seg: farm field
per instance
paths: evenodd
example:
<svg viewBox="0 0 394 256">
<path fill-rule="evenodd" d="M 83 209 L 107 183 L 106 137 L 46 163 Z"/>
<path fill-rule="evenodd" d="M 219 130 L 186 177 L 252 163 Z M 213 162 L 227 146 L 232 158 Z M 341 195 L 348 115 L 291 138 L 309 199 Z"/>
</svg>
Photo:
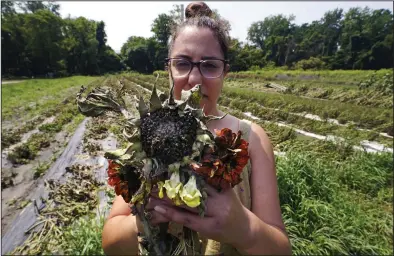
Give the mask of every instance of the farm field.
<svg viewBox="0 0 394 256">
<path fill-rule="evenodd" d="M 345 71 L 311 72 L 271 70 L 266 72 L 251 72 L 229 73 L 219 105 L 224 112 L 256 122 L 264 128 L 271 139 L 276 155 L 279 192 L 283 217 L 289 234 L 295 255 L 316 254 L 337 254 L 382 255 L 392 254 L 393 238 L 393 172 L 393 124 L 392 95 L 385 90 L 393 85 L 387 79 L 388 70 L 372 71 Z M 101 232 L 107 210 L 115 193 L 106 184 L 106 162 L 103 156 L 104 151 L 127 145 L 119 130 L 123 118 L 86 118 L 79 113 L 74 100 L 82 85 L 92 88 L 99 86 L 120 86 L 119 80 L 125 86 L 127 93 L 125 100 L 130 109 L 134 109 L 135 99 L 132 95 L 142 95 L 147 100 L 156 76 L 133 73 L 124 73 L 102 77 L 74 77 L 58 79 L 35 79 L 2 86 L 2 250 L 4 254 L 86 254 L 103 255 L 101 244 Z M 166 72 L 159 72 L 158 89 L 168 95 L 170 89 Z"/>
</svg>

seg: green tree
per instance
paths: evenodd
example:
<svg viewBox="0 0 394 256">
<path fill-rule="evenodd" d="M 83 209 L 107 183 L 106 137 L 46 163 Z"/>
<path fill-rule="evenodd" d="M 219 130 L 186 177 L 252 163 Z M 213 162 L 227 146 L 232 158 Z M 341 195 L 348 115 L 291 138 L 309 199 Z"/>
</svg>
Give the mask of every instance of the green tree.
<svg viewBox="0 0 394 256">
<path fill-rule="evenodd" d="M 107 40 L 107 36 L 105 30 L 105 23 L 102 21 L 101 21 L 97 23 L 96 32 L 96 39 L 98 42 L 98 51 L 100 54 L 106 44 Z"/>
<path fill-rule="evenodd" d="M 153 40 L 149 40 L 143 37 L 132 36 L 128 38 L 126 43 L 122 46 L 121 51 L 121 55 L 127 65 L 132 70 L 142 73 L 149 73 L 153 72 L 154 66 L 150 54 L 148 44 Z"/>
<path fill-rule="evenodd" d="M 1 12 L 2 16 L 7 15 L 14 14 L 16 13 L 14 3 L 13 1 L 1 1 Z"/>
<path fill-rule="evenodd" d="M 61 44 L 63 40 L 61 29 L 63 25 L 63 20 L 48 10 L 41 9 L 25 16 L 27 26 L 24 31 L 24 37 L 28 39 L 26 47 L 26 50 L 31 57 L 31 61 L 35 64 L 31 66 L 31 71 L 37 75 L 44 75 L 50 72 L 55 72 L 59 67 L 62 57 L 62 51 Z"/>
<path fill-rule="evenodd" d="M 173 17 L 167 14 L 159 14 L 159 15 L 153 22 L 151 26 L 151 32 L 155 33 L 154 34 L 154 37 L 161 45 L 166 46 L 168 42 L 171 35 L 172 28 L 174 24 Z"/>
<path fill-rule="evenodd" d="M 286 64 L 287 58 L 289 54 L 290 50 L 287 49 L 294 44 L 293 39 L 292 33 L 294 30 L 294 26 L 293 22 L 295 18 L 294 14 L 287 17 L 283 15 L 276 15 L 267 17 L 262 21 L 255 22 L 249 27 L 248 32 L 248 40 L 253 44 L 258 47 L 264 52 L 266 61 L 274 61 L 278 65 L 282 65 Z"/>
<path fill-rule="evenodd" d="M 19 2 L 18 4 L 19 8 L 25 12 L 26 13 L 34 13 L 40 10 L 48 10 L 55 14 L 55 15 L 60 16 L 59 10 L 61 5 L 54 3 L 54 1 L 47 1 L 46 3 L 43 1 L 27 1 L 25 2 Z"/>
<path fill-rule="evenodd" d="M 96 22 L 82 17 L 74 19 L 68 18 L 66 20 L 66 24 L 64 28 L 64 32 L 66 36 L 64 43 L 64 47 L 66 52 L 66 61 L 67 69 L 68 73 L 73 74 L 97 74 L 101 71 L 99 71 L 97 56 L 98 56 L 98 42 L 96 39 Z"/>
</svg>

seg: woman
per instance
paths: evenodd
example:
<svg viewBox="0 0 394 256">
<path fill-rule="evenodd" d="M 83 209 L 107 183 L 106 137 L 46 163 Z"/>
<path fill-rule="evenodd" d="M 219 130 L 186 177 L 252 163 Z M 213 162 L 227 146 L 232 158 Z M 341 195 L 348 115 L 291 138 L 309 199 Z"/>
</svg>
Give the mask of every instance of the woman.
<svg viewBox="0 0 394 256">
<path fill-rule="evenodd" d="M 229 128 L 234 131 L 242 130 L 244 139 L 249 142 L 250 162 L 243 172 L 243 181 L 232 189 L 219 192 L 208 186 L 208 196 L 206 217 L 200 218 L 194 210 L 186 207 L 176 207 L 168 200 L 159 199 L 154 195 L 150 198 L 147 208 L 151 213 L 151 223 L 173 222 L 178 223 L 198 232 L 200 236 L 204 238 L 201 254 L 237 253 L 248 254 L 291 254 L 291 248 L 281 216 L 276 177 L 274 156 L 270 141 L 263 129 L 257 125 L 229 115 L 222 119 L 210 122 L 208 127 L 212 133 L 216 129 Z M 189 90 L 200 83 L 203 96 L 201 104 L 207 114 L 218 116 L 224 115 L 217 109 L 217 102 L 223 86 L 223 80 L 229 70 L 229 66 L 226 61 L 228 50 L 228 32 L 225 25 L 222 21 L 211 18 L 212 12 L 205 3 L 191 3 L 186 9 L 186 20 L 173 32 L 169 50 L 168 68 L 174 83 L 174 97 L 179 100 L 182 90 Z M 113 207 L 105 224 L 103 232 L 103 247 L 106 254 L 138 254 L 137 233 L 142 230 L 140 221 L 134 216 L 130 214 L 130 208 L 120 195 L 114 201 Z"/>
</svg>

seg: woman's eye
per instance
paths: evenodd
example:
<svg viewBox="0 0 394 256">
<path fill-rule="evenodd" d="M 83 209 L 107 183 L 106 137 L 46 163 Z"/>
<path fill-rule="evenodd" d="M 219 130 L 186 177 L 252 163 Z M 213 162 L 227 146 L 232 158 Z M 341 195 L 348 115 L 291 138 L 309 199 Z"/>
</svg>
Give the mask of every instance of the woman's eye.
<svg viewBox="0 0 394 256">
<path fill-rule="evenodd" d="M 176 65 L 178 67 L 188 67 L 189 65 L 189 63 L 187 62 L 177 62 Z"/>
<path fill-rule="evenodd" d="M 204 63 L 204 67 L 207 68 L 213 69 L 218 67 L 217 66 L 215 63 Z"/>
</svg>

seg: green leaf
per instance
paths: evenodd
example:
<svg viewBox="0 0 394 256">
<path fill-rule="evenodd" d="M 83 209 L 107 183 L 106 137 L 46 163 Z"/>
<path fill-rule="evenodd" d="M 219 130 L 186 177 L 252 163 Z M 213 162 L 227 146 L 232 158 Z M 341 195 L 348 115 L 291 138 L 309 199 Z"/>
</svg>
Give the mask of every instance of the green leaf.
<svg viewBox="0 0 394 256">
<path fill-rule="evenodd" d="M 142 97 L 141 95 L 138 103 L 138 108 L 140 116 L 141 117 L 145 116 L 149 111 L 149 110 Z"/>
<path fill-rule="evenodd" d="M 81 113 L 86 116 L 96 117 L 101 115 L 106 111 L 110 111 L 123 113 L 126 117 L 130 114 L 125 110 L 123 99 L 120 103 L 119 100 L 115 100 L 113 94 L 108 90 L 104 90 L 99 88 L 94 90 L 88 94 L 86 98 L 82 98 L 82 92 L 86 89 L 82 86 L 80 93 L 77 94 L 77 102 L 78 108 Z"/>
<path fill-rule="evenodd" d="M 157 93 L 156 84 L 153 87 L 153 88 L 150 100 L 150 112 L 153 112 L 161 108 L 162 108 L 161 102 L 159 97 Z"/>
</svg>

